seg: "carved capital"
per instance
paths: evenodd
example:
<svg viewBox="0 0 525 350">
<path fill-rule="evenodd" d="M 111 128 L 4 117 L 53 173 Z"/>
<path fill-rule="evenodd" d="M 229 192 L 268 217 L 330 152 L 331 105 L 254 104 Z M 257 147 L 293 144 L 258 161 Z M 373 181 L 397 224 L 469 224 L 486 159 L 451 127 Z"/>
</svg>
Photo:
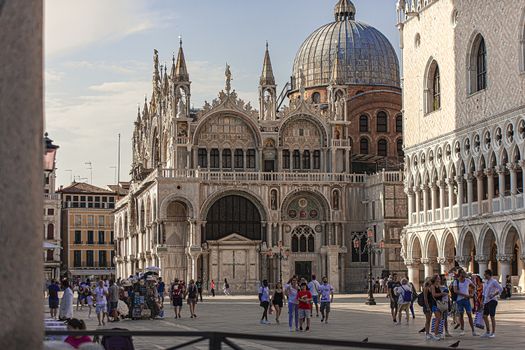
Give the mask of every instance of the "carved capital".
<svg viewBox="0 0 525 350">
<path fill-rule="evenodd" d="M 448 259 L 445 257 L 437 257 L 437 263 L 441 265 L 443 265 L 447 263 L 449 259 Z"/>
<path fill-rule="evenodd" d="M 460 266 L 465 266 L 470 262 L 471 258 L 470 256 L 457 256 L 455 257 L 455 261 L 457 261 Z"/>
<path fill-rule="evenodd" d="M 496 255 L 497 262 L 498 261 L 502 263 L 510 263 L 512 262 L 514 258 L 513 255 L 506 254 Z"/>
<path fill-rule="evenodd" d="M 417 267 L 420 263 L 420 259 L 418 258 L 415 258 L 411 259 L 405 259 L 405 265 L 408 267 Z"/>
<path fill-rule="evenodd" d="M 488 263 L 489 259 L 489 256 L 485 255 L 476 255 L 475 257 L 475 261 L 479 263 Z"/>
<path fill-rule="evenodd" d="M 486 168 L 483 172 L 485 175 L 489 177 L 494 176 L 494 170 L 491 168 L 487 169 Z"/>
<path fill-rule="evenodd" d="M 511 172 L 515 172 L 516 171 L 518 166 L 517 165 L 516 163 L 509 163 L 506 165 L 507 169 Z"/>
<path fill-rule="evenodd" d="M 446 181 L 442 179 L 443 180 L 439 180 L 437 184 L 442 190 L 443 187 L 444 189 L 447 184 Z"/>
<path fill-rule="evenodd" d="M 478 181 L 483 177 L 484 173 L 483 171 L 476 171 L 475 170 L 474 175 L 478 180 Z"/>
<path fill-rule="evenodd" d="M 468 173 L 464 175 L 464 179 L 469 183 L 472 183 L 475 177 L 472 173 Z"/>
<path fill-rule="evenodd" d="M 495 167 L 495 171 L 500 175 L 501 175 L 505 173 L 505 167 L 501 165 L 499 165 Z"/>
</svg>

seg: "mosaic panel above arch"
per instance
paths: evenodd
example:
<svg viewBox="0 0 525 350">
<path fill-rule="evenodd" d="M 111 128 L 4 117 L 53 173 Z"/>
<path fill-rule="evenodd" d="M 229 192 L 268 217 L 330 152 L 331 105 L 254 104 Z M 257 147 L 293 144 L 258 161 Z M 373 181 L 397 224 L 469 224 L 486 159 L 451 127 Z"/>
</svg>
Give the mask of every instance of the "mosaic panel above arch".
<svg viewBox="0 0 525 350">
<path fill-rule="evenodd" d="M 218 115 L 205 121 L 205 124 L 201 127 L 197 138 L 199 146 L 204 146 L 217 147 L 227 145 L 230 147 L 255 148 L 257 145 L 257 140 L 251 127 L 240 117 L 233 115 Z"/>
<path fill-rule="evenodd" d="M 323 216 L 323 210 L 317 200 L 312 197 L 303 195 L 299 195 L 291 201 L 284 211 L 283 215 L 286 220 L 321 220 Z"/>
<path fill-rule="evenodd" d="M 323 147 L 323 136 L 319 127 L 312 121 L 306 118 L 301 118 L 289 122 L 285 124 L 281 131 L 281 143 L 283 147 L 293 149 L 319 149 Z"/>
</svg>

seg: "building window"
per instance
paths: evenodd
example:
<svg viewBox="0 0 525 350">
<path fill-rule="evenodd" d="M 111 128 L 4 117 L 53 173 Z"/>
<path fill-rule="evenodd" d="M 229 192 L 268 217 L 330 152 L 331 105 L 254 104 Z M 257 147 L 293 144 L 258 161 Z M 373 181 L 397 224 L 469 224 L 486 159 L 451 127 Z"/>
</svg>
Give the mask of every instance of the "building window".
<svg viewBox="0 0 525 350">
<path fill-rule="evenodd" d="M 76 226 L 81 226 L 82 224 L 82 222 L 81 215 L 75 215 L 74 220 L 75 227 Z"/>
<path fill-rule="evenodd" d="M 213 169 L 219 169 L 220 167 L 219 158 L 219 150 L 217 149 L 212 149 L 210 152 L 210 167 Z"/>
<path fill-rule="evenodd" d="M 256 153 L 255 149 L 248 149 L 247 152 L 247 168 L 254 169 L 256 168 Z"/>
<path fill-rule="evenodd" d="M 369 120 L 368 116 L 364 115 L 361 115 L 359 119 L 359 131 L 362 132 L 369 132 Z"/>
<path fill-rule="evenodd" d="M 244 167 L 244 153 L 242 149 L 235 149 L 234 156 L 234 165 L 236 169 L 243 169 Z"/>
<path fill-rule="evenodd" d="M 439 67 L 437 66 L 434 72 L 433 80 L 432 101 L 432 110 L 435 111 L 439 109 L 440 109 L 441 105 L 440 92 L 440 76 Z"/>
<path fill-rule="evenodd" d="M 231 169 L 232 167 L 232 157 L 231 150 L 229 149 L 224 149 L 222 152 L 222 168 L 225 169 Z"/>
<path fill-rule="evenodd" d="M 107 256 L 106 251 L 102 250 L 101 249 L 98 253 L 98 257 L 99 267 L 107 267 Z"/>
<path fill-rule="evenodd" d="M 321 99 L 320 93 L 318 92 L 314 92 L 312 95 L 312 102 L 315 104 L 319 104 Z"/>
<path fill-rule="evenodd" d="M 115 252 L 113 249 L 110 254 L 111 258 L 110 265 L 112 267 L 114 267 L 115 256 Z"/>
<path fill-rule="evenodd" d="M 486 72 L 487 74 L 486 65 L 486 50 L 485 43 L 482 37 L 477 51 L 477 63 L 476 67 L 477 81 L 477 92 L 486 88 Z"/>
<path fill-rule="evenodd" d="M 94 216 L 92 215 L 88 215 L 87 219 L 87 223 L 89 227 L 93 227 L 94 225 Z"/>
<path fill-rule="evenodd" d="M 361 138 L 360 143 L 360 154 L 369 154 L 369 144 L 368 139 L 364 138 Z"/>
<path fill-rule="evenodd" d="M 54 251 L 49 249 L 47 250 L 46 251 L 46 261 L 53 261 L 54 259 Z"/>
<path fill-rule="evenodd" d="M 319 150 L 315 150 L 313 154 L 313 167 L 315 170 L 319 170 L 321 167 L 321 161 L 320 159 L 321 153 Z"/>
<path fill-rule="evenodd" d="M 354 233 L 352 236 L 352 246 L 356 240 L 359 242 L 358 247 L 352 249 L 352 262 L 368 262 L 368 252 L 366 248 L 363 248 L 366 246 L 367 240 L 366 234 L 362 233 Z"/>
<path fill-rule="evenodd" d="M 74 233 L 74 244 L 82 244 L 81 233 L 81 231 L 80 230 L 76 230 Z"/>
<path fill-rule="evenodd" d="M 310 151 L 309 150 L 305 150 L 303 153 L 303 169 L 310 169 L 311 161 Z"/>
<path fill-rule="evenodd" d="M 384 112 L 382 111 L 377 114 L 377 121 L 376 119 L 377 126 L 377 132 L 387 132 L 388 128 L 387 127 L 387 114 Z"/>
<path fill-rule="evenodd" d="M 425 97 L 425 113 L 430 113 L 437 110 L 441 108 L 441 93 L 440 88 L 441 88 L 439 67 L 436 61 L 432 59 L 432 61 L 428 67 L 428 71 L 426 72 L 425 89 L 424 93 Z"/>
<path fill-rule="evenodd" d="M 377 152 L 378 156 L 386 157 L 387 155 L 387 150 L 388 146 L 387 145 L 387 141 L 384 139 L 379 139 L 377 147 L 378 147 Z"/>
<path fill-rule="evenodd" d="M 87 231 L 87 244 L 94 244 L 94 232 L 92 231 Z"/>
<path fill-rule="evenodd" d="M 52 208 L 48 208 L 47 211 L 47 215 L 49 216 L 53 216 L 54 214 L 54 209 Z"/>
<path fill-rule="evenodd" d="M 75 250 L 73 254 L 73 263 L 74 267 L 81 267 L 81 251 L 79 250 Z"/>
<path fill-rule="evenodd" d="M 303 225 L 295 228 L 292 234 L 292 252 L 315 252 L 315 241 L 314 237 L 315 235 L 312 229 L 308 226 Z"/>
<path fill-rule="evenodd" d="M 396 132 L 398 133 L 402 133 L 403 131 L 403 119 L 402 115 L 397 115 L 396 118 Z"/>
<path fill-rule="evenodd" d="M 288 150 L 283 150 L 282 153 L 282 167 L 285 169 L 290 169 L 290 151 Z"/>
<path fill-rule="evenodd" d="M 86 263 L 87 267 L 93 267 L 94 265 L 94 252 L 92 250 L 88 250 L 87 252 L 86 250 Z"/>
<path fill-rule="evenodd" d="M 300 151 L 298 150 L 294 150 L 293 155 L 293 169 L 300 169 L 300 165 L 301 161 Z"/>
<path fill-rule="evenodd" d="M 104 244 L 105 242 L 105 232 L 103 231 L 99 231 L 98 234 L 98 244 Z"/>
<path fill-rule="evenodd" d="M 203 148 L 199 148 L 198 151 L 198 166 L 202 168 L 207 168 L 207 150 Z"/>
<path fill-rule="evenodd" d="M 51 223 L 47 225 L 47 239 L 50 240 L 54 239 L 54 225 Z"/>
<path fill-rule="evenodd" d="M 110 244 L 112 244 L 113 246 L 114 242 L 114 231 L 111 231 L 110 234 Z"/>
<path fill-rule="evenodd" d="M 105 219 L 104 215 L 99 215 L 98 218 L 98 225 L 99 227 L 103 227 L 105 224 Z"/>
</svg>

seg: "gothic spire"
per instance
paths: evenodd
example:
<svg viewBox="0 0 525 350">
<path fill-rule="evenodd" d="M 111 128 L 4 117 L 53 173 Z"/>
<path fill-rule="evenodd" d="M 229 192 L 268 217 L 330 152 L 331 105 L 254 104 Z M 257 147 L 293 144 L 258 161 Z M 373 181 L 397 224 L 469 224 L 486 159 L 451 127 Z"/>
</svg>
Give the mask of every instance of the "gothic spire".
<svg viewBox="0 0 525 350">
<path fill-rule="evenodd" d="M 266 47 L 263 65 L 263 68 L 262 73 L 260 79 L 260 84 L 261 86 L 270 85 L 275 85 L 275 80 L 272 67 L 268 46 L 268 42 L 266 42 Z"/>
<path fill-rule="evenodd" d="M 154 63 L 153 79 L 153 86 L 155 92 L 158 89 L 160 82 L 161 77 L 159 71 L 159 65 L 158 52 L 155 48 L 154 51 L 154 55 L 153 59 Z"/>
<path fill-rule="evenodd" d="M 147 97 L 146 95 L 145 97 L 143 111 L 143 115 L 146 116 L 147 116 L 149 112 L 148 113 Z"/>
<path fill-rule="evenodd" d="M 187 69 L 183 50 L 182 45 L 182 39 L 183 38 L 179 37 L 180 42 L 179 40 L 180 45 L 177 58 L 175 65 L 175 68 L 173 78 L 172 76 L 173 81 L 178 82 L 188 82 L 189 80 L 189 75 Z"/>
<path fill-rule="evenodd" d="M 137 119 L 135 124 L 138 125 L 140 125 L 141 121 L 140 105 L 136 106 L 138 107 Z"/>
</svg>

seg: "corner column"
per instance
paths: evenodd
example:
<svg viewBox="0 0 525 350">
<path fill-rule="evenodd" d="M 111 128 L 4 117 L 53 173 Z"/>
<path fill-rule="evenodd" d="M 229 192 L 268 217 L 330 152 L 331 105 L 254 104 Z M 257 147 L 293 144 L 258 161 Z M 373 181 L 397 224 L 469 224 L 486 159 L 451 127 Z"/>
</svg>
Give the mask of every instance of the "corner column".
<svg viewBox="0 0 525 350">
<path fill-rule="evenodd" d="M 419 291 L 420 290 L 419 271 L 419 266 L 420 262 L 419 259 L 409 259 L 405 260 L 405 262 L 406 267 L 407 265 L 408 272 L 408 276 L 409 281 L 413 283 L 414 287 Z"/>
<path fill-rule="evenodd" d="M 488 269 L 489 256 L 485 255 L 476 255 L 475 258 L 475 260 L 478 264 L 479 268 L 479 272 L 480 276 L 483 276 L 484 271 Z"/>
<path fill-rule="evenodd" d="M 513 259 L 513 255 L 502 254 L 504 255 L 499 255 L 496 257 L 498 262 L 498 267 L 500 283 L 504 284 L 506 280 L 506 276 L 511 274 L 511 267 L 510 265 Z"/>
</svg>

